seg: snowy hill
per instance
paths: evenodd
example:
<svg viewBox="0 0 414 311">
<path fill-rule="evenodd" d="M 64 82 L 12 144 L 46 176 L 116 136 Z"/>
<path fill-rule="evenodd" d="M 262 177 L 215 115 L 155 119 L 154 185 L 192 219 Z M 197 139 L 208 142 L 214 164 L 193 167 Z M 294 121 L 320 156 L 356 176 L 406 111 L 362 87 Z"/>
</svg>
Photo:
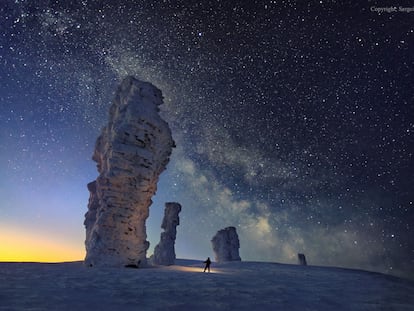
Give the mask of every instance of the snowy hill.
<svg viewBox="0 0 414 311">
<path fill-rule="evenodd" d="M 87 268 L 80 262 L 50 264 L 38 263 L 0 263 L 0 310 L 239 310 L 361 310 L 414 310 L 414 282 L 407 280 L 364 271 L 335 268 L 288 265 L 260 262 L 233 262 L 218 264 L 213 263 L 211 273 L 202 273 L 203 265 L 201 261 L 191 260 L 177 260 L 177 266 L 137 269 L 107 269 Z"/>
</svg>

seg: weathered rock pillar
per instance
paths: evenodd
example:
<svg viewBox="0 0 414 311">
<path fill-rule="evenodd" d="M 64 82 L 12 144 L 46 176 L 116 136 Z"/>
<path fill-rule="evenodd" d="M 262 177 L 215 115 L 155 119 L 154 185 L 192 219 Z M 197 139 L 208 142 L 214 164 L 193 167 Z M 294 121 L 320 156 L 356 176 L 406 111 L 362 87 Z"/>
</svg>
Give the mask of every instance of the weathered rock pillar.
<svg viewBox="0 0 414 311">
<path fill-rule="evenodd" d="M 239 250 L 240 246 L 238 236 L 235 227 L 228 227 L 218 231 L 211 241 L 212 243 L 213 250 L 215 254 L 215 258 L 216 262 L 233 261 L 241 261 L 239 254 Z"/>
<path fill-rule="evenodd" d="M 165 206 L 164 216 L 161 227 L 165 231 L 162 232 L 159 244 L 155 247 L 153 256 L 152 261 L 153 264 L 162 265 L 174 265 L 176 257 L 175 250 L 175 242 L 177 230 L 176 228 L 179 224 L 179 214 L 181 210 L 181 205 L 178 203 L 166 203 Z"/>
<path fill-rule="evenodd" d="M 118 88 L 113 103 L 110 108 L 108 124 L 104 127 L 96 142 L 93 159 L 97 164 L 99 175 L 96 180 L 88 185 L 90 196 L 88 207 L 88 211 L 85 216 L 86 238 L 86 254 L 85 263 L 89 266 L 101 265 L 114 266 L 137 266 L 146 264 L 146 252 L 149 246 L 146 233 L 145 222 L 149 214 L 149 207 L 152 203 L 151 198 L 156 192 L 159 175 L 165 169 L 174 146 L 174 142 L 168 124 L 159 116 L 159 107 L 163 102 L 161 91 L 151 84 L 146 82 L 142 82 L 132 77 L 126 77 Z"/>
</svg>

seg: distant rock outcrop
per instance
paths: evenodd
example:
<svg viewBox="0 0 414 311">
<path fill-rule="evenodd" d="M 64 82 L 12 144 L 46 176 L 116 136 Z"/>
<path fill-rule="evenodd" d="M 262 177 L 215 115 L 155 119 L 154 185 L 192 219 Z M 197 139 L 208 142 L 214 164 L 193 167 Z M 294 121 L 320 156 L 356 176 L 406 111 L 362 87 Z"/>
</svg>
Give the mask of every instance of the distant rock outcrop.
<svg viewBox="0 0 414 311">
<path fill-rule="evenodd" d="M 159 115 L 159 106 L 163 103 L 161 91 L 149 83 L 140 81 L 132 77 L 127 77 L 121 83 L 115 95 L 115 99 L 109 111 L 109 122 L 103 129 L 96 142 L 93 159 L 97 164 L 99 175 L 96 180 L 88 185 L 90 196 L 88 207 L 88 211 L 85 216 L 86 238 L 86 254 L 85 263 L 89 266 L 101 265 L 116 266 L 136 266 L 146 264 L 146 252 L 149 246 L 146 233 L 145 222 L 149 214 L 149 207 L 152 203 L 151 198 L 156 191 L 159 176 L 166 167 L 174 144 L 168 124 Z"/>
<path fill-rule="evenodd" d="M 228 227 L 218 231 L 211 241 L 212 243 L 213 250 L 215 254 L 215 258 L 216 262 L 233 261 L 241 261 L 239 254 L 239 250 L 240 246 L 238 236 L 235 227 Z"/>
<path fill-rule="evenodd" d="M 164 216 L 161 227 L 165 231 L 162 232 L 159 244 L 155 247 L 153 256 L 152 261 L 153 264 L 162 265 L 174 265 L 176 257 L 174 245 L 175 246 L 176 233 L 177 233 L 176 227 L 179 225 L 179 214 L 181 210 L 181 205 L 178 203 L 166 203 L 165 206 Z"/>
<path fill-rule="evenodd" d="M 299 265 L 303 265 L 306 266 L 307 264 L 306 258 L 304 254 L 300 253 L 298 253 L 298 261 Z"/>
</svg>

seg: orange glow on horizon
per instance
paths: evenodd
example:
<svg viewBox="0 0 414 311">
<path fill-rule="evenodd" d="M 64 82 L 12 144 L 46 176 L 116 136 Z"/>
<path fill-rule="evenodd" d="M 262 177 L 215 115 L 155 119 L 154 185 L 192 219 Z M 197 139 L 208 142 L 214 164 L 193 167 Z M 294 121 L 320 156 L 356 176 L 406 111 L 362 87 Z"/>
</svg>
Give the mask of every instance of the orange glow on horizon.
<svg viewBox="0 0 414 311">
<path fill-rule="evenodd" d="M 85 251 L 82 244 L 77 247 L 60 240 L 58 238 L 54 239 L 48 236 L 42 235 L 36 233 L 22 232 L 20 229 L 3 227 L 4 228 L 0 228 L 0 261 L 17 262 L 53 262 L 74 261 L 83 260 L 85 256 Z"/>
</svg>

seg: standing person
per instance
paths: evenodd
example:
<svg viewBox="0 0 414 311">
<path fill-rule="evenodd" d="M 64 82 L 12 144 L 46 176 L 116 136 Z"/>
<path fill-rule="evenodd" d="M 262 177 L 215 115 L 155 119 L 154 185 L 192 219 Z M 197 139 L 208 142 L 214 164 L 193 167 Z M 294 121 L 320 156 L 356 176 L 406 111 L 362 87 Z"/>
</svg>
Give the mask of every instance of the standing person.
<svg viewBox="0 0 414 311">
<path fill-rule="evenodd" d="M 210 272 L 210 268 L 211 262 L 210 258 L 208 257 L 206 261 L 204 261 L 205 265 L 204 271 L 202 272 L 206 272 L 207 269 L 209 273 Z"/>
</svg>

